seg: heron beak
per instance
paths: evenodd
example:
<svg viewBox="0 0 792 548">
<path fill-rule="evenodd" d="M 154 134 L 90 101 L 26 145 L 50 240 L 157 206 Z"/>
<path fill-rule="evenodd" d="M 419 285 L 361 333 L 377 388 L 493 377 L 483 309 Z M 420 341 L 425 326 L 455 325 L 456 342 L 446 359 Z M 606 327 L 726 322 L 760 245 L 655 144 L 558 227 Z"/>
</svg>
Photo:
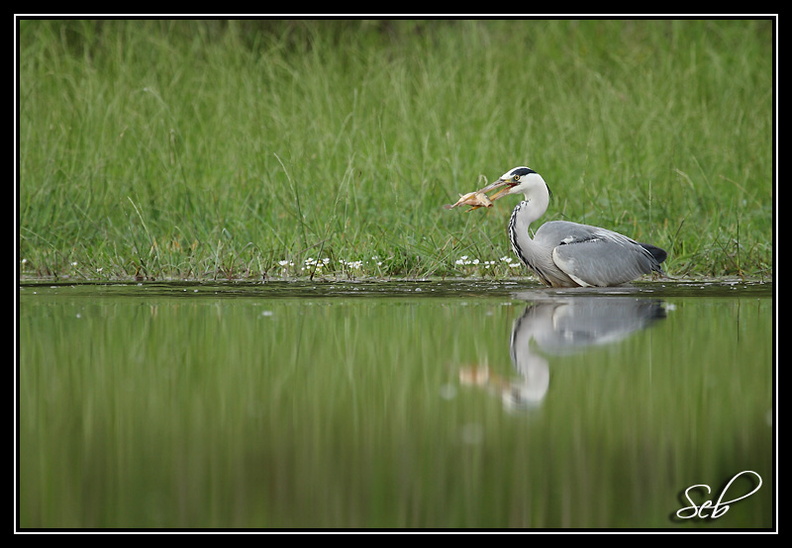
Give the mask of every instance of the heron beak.
<svg viewBox="0 0 792 548">
<path fill-rule="evenodd" d="M 499 189 L 495 194 L 489 196 L 490 201 L 494 202 L 496 200 L 509 194 L 511 190 L 517 183 L 512 180 L 498 179 L 498 180 L 483 188 L 478 191 L 484 193 L 488 192 L 492 190 Z"/>
</svg>

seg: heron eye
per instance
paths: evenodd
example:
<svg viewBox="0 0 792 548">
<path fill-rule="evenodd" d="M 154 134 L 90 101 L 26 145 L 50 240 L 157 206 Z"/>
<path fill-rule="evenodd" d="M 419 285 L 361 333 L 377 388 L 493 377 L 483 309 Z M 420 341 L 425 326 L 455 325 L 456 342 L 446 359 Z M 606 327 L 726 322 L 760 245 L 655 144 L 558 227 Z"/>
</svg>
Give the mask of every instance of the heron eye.
<svg viewBox="0 0 792 548">
<path fill-rule="evenodd" d="M 516 174 L 514 175 L 512 176 L 514 177 L 512 177 L 515 182 L 520 180 L 520 175 Z"/>
</svg>

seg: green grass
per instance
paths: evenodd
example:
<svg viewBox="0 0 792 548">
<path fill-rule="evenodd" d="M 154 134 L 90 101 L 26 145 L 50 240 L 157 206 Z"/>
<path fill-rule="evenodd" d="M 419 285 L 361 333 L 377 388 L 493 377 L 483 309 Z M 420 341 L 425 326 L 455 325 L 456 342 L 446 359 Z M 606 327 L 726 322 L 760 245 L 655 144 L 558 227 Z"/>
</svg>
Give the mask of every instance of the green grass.
<svg viewBox="0 0 792 548">
<path fill-rule="evenodd" d="M 24 21 L 19 21 L 19 274 L 24 277 L 91 279 L 168 278 L 194 279 L 331 276 L 377 277 L 508 276 L 525 273 L 499 259 L 511 255 L 504 229 L 513 204 L 504 199 L 491 210 L 465 214 L 440 207 L 516 165 L 529 165 L 544 175 L 555 195 L 545 219 L 562 218 L 604 226 L 668 249 L 666 268 L 671 276 L 772 276 L 773 100 L 773 21 L 174 21 Z M 465 255 L 471 264 L 456 264 Z"/>
</svg>

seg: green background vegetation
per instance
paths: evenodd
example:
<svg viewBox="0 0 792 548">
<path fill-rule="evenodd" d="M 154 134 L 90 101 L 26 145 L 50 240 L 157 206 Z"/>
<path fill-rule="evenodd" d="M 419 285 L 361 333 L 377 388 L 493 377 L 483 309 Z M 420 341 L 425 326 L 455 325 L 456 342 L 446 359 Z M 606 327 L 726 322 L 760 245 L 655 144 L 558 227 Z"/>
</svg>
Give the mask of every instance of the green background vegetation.
<svg viewBox="0 0 792 548">
<path fill-rule="evenodd" d="M 604 226 L 668 249 L 667 272 L 673 276 L 740 276 L 768 278 L 772 275 L 773 21 L 608 21 L 406 21 L 63 21 L 23 20 L 19 22 L 19 258 L 22 277 L 94 279 L 232 278 L 322 276 L 420 277 L 524 274 L 524 270 L 455 264 L 461 255 L 484 261 L 511 255 L 504 229 L 513 204 L 503 199 L 493 209 L 465 214 L 440 207 L 517 165 L 528 165 L 543 174 L 555 195 L 545 219 L 561 218 Z M 310 257 L 327 261 L 303 270 Z"/>
</svg>

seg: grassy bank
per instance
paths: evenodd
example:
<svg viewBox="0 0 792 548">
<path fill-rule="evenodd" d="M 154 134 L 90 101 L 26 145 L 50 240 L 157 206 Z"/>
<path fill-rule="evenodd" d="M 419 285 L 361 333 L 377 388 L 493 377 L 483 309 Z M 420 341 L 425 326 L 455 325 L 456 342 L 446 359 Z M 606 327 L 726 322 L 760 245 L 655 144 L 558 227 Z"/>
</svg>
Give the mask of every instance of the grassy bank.
<svg viewBox="0 0 792 548">
<path fill-rule="evenodd" d="M 669 250 L 667 270 L 673 276 L 743 276 L 767 278 L 772 274 L 773 29 L 771 21 L 401 21 L 81 22 L 19 21 L 19 258 L 22 277 L 256 279 L 266 276 L 511 276 L 525 271 L 514 267 L 504 227 L 515 201 L 503 200 L 490 210 L 466 214 L 440 207 L 516 165 L 529 165 L 544 175 L 555 195 L 545 219 L 563 218 L 611 228 Z"/>
</svg>

